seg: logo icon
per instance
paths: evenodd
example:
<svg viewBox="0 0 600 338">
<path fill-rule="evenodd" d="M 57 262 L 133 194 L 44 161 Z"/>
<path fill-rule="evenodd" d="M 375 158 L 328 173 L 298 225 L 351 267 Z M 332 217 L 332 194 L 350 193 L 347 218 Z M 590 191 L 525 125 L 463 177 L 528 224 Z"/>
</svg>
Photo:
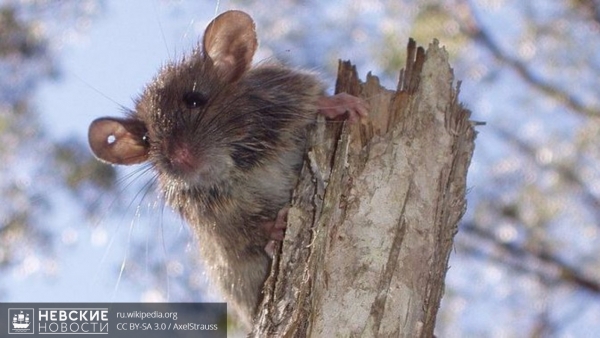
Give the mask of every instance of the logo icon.
<svg viewBox="0 0 600 338">
<path fill-rule="evenodd" d="M 9 320 L 9 327 L 8 334 L 34 334 L 34 308 L 19 308 L 17 309 L 13 308 L 8 310 Z"/>
</svg>

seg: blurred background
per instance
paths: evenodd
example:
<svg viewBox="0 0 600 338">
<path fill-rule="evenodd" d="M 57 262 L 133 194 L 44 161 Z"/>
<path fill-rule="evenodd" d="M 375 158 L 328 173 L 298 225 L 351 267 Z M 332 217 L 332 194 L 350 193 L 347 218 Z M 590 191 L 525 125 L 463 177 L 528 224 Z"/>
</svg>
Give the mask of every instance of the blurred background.
<svg viewBox="0 0 600 338">
<path fill-rule="evenodd" d="M 435 37 L 448 50 L 457 80 L 462 80 L 461 99 L 473 113 L 473 120 L 482 121 L 469 174 L 468 210 L 456 236 L 436 331 L 438 337 L 592 337 L 600 331 L 600 0 L 519 1 L 515 0 L 386 1 L 248 0 L 145 1 L 89 0 L 1 0 L 0 13 L 0 302 L 25 302 L 202 301 L 220 299 L 207 285 L 192 236 L 183 222 L 173 215 L 152 190 L 144 167 L 112 168 L 93 159 L 87 145 L 87 126 L 96 117 L 121 115 L 165 61 L 176 60 L 194 47 L 208 22 L 218 13 L 234 8 L 246 10 L 255 18 L 261 46 L 255 62 L 274 58 L 295 66 L 318 71 L 333 88 L 338 59 L 348 59 L 355 63 L 362 78 L 371 70 L 389 88 L 395 88 L 409 36 L 425 47 Z"/>
</svg>

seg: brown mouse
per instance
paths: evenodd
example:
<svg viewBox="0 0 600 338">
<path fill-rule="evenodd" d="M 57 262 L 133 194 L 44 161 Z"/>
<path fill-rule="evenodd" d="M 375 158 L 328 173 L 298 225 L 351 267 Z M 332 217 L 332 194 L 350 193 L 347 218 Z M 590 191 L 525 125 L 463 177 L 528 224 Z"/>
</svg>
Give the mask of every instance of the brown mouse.
<svg viewBox="0 0 600 338">
<path fill-rule="evenodd" d="M 181 214 L 195 233 L 210 278 L 221 290 L 229 305 L 248 327 L 261 297 L 262 286 L 268 272 L 271 258 L 265 249 L 269 240 L 281 240 L 285 214 L 305 153 L 307 128 L 314 123 L 318 111 L 329 118 L 345 115 L 353 122 L 367 115 L 367 107 L 362 100 L 346 94 L 329 97 L 325 95 L 325 88 L 315 75 L 273 64 L 263 64 L 253 68 L 251 62 L 257 46 L 254 22 L 248 14 L 240 11 L 228 11 L 215 18 L 206 29 L 201 47 L 179 61 L 165 65 L 136 101 L 135 110 L 123 118 L 104 117 L 93 121 L 89 129 L 89 143 L 94 154 L 105 163 L 128 165 L 149 162 L 156 171 L 161 193 L 169 205 Z"/>
</svg>

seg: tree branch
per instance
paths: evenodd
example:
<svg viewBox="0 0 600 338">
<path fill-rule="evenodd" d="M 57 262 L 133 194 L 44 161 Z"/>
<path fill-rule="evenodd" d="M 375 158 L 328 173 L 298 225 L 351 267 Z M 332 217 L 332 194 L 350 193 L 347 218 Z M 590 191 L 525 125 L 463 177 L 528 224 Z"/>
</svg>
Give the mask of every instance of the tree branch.
<svg viewBox="0 0 600 338">
<path fill-rule="evenodd" d="M 584 105 L 574 96 L 556 86 L 549 84 L 548 80 L 542 79 L 524 64 L 517 59 L 510 56 L 501 49 L 500 47 L 482 26 L 479 19 L 472 9 L 470 1 L 467 1 L 469 10 L 467 19 L 468 23 L 461 26 L 462 31 L 473 40 L 478 42 L 491 52 L 494 57 L 499 61 L 509 66 L 527 83 L 537 90 L 564 105 L 576 113 L 590 117 L 596 117 L 600 116 L 600 107 L 593 107 Z"/>
<path fill-rule="evenodd" d="M 569 283 L 595 294 L 600 294 L 600 282 L 586 276 L 559 258 L 542 249 L 535 252 L 522 247 L 514 243 L 502 242 L 491 233 L 472 222 L 461 224 L 461 230 L 478 237 L 479 241 L 485 241 L 500 249 L 502 253 L 510 256 L 514 260 L 500 259 L 501 264 L 507 264 L 523 272 L 536 274 L 546 281 Z M 545 268 L 535 268 L 527 267 L 526 262 L 533 259 L 543 264 Z M 555 274 L 548 273 L 549 270 L 555 271 Z"/>
</svg>

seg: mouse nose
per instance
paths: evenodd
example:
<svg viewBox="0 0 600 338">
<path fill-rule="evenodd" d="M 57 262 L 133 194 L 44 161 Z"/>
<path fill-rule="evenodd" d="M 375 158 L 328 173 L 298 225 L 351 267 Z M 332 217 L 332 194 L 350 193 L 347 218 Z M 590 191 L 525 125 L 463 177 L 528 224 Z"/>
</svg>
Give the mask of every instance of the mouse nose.
<svg viewBox="0 0 600 338">
<path fill-rule="evenodd" d="M 189 145 L 184 143 L 175 143 L 171 149 L 169 159 L 171 164 L 175 170 L 186 173 L 195 170 L 197 163 L 193 152 Z"/>
</svg>

